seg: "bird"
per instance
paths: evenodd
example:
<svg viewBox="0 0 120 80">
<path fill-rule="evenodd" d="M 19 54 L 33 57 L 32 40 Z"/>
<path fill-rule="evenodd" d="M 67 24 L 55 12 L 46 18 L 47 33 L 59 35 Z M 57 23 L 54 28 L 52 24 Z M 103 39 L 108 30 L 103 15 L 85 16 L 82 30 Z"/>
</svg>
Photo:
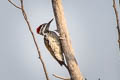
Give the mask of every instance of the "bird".
<svg viewBox="0 0 120 80">
<path fill-rule="evenodd" d="M 37 34 L 42 35 L 44 38 L 44 43 L 46 47 L 55 60 L 62 66 L 63 65 L 67 68 L 68 68 L 66 64 L 65 63 L 63 52 L 63 49 L 62 48 L 60 39 L 56 32 L 54 31 L 49 30 L 50 25 L 53 20 L 52 18 L 48 23 L 44 23 L 39 26 L 38 26 L 36 30 Z"/>
</svg>

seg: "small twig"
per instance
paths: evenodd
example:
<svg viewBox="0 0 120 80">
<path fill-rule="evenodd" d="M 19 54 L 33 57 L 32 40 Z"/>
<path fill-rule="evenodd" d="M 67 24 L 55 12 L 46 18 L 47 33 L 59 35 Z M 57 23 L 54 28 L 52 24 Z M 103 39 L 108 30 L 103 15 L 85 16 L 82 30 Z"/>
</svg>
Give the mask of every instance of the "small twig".
<svg viewBox="0 0 120 80">
<path fill-rule="evenodd" d="M 13 6 L 19 9 L 22 9 L 20 7 L 15 4 L 10 0 L 8 0 Z"/>
<path fill-rule="evenodd" d="M 119 7 L 120 5 L 120 0 L 119 1 Z"/>
<path fill-rule="evenodd" d="M 113 7 L 115 12 L 116 18 L 117 27 L 118 33 L 118 38 L 119 48 L 120 50 L 120 30 L 119 17 L 118 12 L 116 8 L 116 5 L 115 0 L 113 0 Z"/>
<path fill-rule="evenodd" d="M 53 74 L 51 74 L 55 77 L 63 80 L 70 80 L 70 78 L 64 78 L 60 76 Z"/>
<path fill-rule="evenodd" d="M 41 61 L 45 74 L 47 80 L 50 80 L 48 76 L 48 74 L 46 68 L 46 67 L 42 58 L 38 45 L 36 41 L 36 39 L 33 32 L 31 28 L 31 26 L 27 17 L 26 13 L 24 9 L 23 0 L 20 0 L 21 6 L 21 7 L 16 6 L 12 1 L 8 0 L 12 5 L 19 9 L 21 9 L 22 13 L 27 24 L 30 32 L 33 38 L 33 40 L 37 49 L 40 61 Z"/>
</svg>

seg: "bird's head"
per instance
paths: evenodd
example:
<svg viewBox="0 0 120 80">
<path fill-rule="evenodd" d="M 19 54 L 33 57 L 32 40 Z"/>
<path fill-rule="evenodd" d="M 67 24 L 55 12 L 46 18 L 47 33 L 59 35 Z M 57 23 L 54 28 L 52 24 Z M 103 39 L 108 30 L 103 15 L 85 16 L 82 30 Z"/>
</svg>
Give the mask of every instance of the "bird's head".
<svg viewBox="0 0 120 80">
<path fill-rule="evenodd" d="M 43 34 L 49 31 L 49 29 L 50 25 L 53 20 L 53 18 L 47 23 L 41 24 L 36 30 L 37 33 L 41 35 L 45 35 Z"/>
<path fill-rule="evenodd" d="M 38 26 L 36 30 L 37 34 L 43 35 L 44 33 L 45 28 L 46 24 L 45 22 L 43 25 L 42 23 L 39 27 Z"/>
</svg>

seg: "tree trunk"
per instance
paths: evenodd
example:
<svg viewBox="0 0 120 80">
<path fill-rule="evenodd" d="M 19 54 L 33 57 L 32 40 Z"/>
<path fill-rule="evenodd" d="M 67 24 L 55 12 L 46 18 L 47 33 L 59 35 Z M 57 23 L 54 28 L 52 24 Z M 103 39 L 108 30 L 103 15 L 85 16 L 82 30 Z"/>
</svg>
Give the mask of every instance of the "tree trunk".
<svg viewBox="0 0 120 80">
<path fill-rule="evenodd" d="M 66 21 L 65 20 L 63 8 L 61 2 L 61 0 L 52 0 L 52 4 L 55 18 L 56 19 L 57 29 L 58 30 L 60 34 L 60 38 L 61 40 L 62 46 L 64 53 L 67 64 L 69 69 L 68 68 L 69 72 L 70 76 L 71 76 L 71 80 L 83 80 L 83 78 L 80 72 L 80 70 L 76 60 L 74 56 L 74 53 L 71 43 L 68 32 L 67 27 Z"/>
</svg>

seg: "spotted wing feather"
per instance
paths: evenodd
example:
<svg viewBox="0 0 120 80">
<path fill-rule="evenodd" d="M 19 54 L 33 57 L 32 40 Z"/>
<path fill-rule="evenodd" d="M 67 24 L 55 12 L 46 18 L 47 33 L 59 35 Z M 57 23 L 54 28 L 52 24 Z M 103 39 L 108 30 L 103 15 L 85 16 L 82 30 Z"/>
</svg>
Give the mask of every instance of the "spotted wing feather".
<svg viewBox="0 0 120 80">
<path fill-rule="evenodd" d="M 59 42 L 59 38 L 56 33 L 51 31 L 52 32 L 47 33 L 47 34 L 44 38 L 44 42 L 46 47 L 54 58 L 57 60 L 60 65 L 63 65 L 64 63 L 64 59 L 62 50 L 60 40 Z"/>
</svg>

